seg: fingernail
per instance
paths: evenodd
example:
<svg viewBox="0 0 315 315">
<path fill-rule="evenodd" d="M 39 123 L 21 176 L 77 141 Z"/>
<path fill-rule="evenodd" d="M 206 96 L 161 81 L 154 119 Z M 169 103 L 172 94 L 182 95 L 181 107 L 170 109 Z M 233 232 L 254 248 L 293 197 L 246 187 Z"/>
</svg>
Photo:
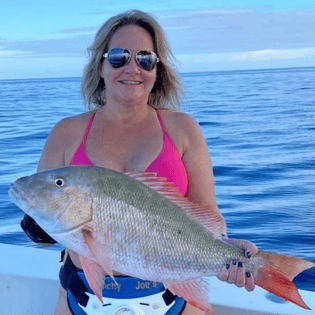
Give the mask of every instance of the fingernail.
<svg viewBox="0 0 315 315">
<path fill-rule="evenodd" d="M 236 260 L 234 259 L 233 258 L 232 263 L 235 267 L 236 263 Z"/>
<path fill-rule="evenodd" d="M 228 264 L 226 264 L 226 269 L 229 269 L 230 265 Z"/>
<path fill-rule="evenodd" d="M 241 267 L 239 268 L 243 267 L 243 263 L 242 262 L 238 262 L 238 267 Z"/>
<path fill-rule="evenodd" d="M 251 258 L 252 255 L 251 252 L 247 252 L 246 254 L 247 258 Z"/>
<path fill-rule="evenodd" d="M 246 275 L 248 278 L 252 276 L 251 275 L 250 271 L 248 271 L 247 270 Z"/>
</svg>

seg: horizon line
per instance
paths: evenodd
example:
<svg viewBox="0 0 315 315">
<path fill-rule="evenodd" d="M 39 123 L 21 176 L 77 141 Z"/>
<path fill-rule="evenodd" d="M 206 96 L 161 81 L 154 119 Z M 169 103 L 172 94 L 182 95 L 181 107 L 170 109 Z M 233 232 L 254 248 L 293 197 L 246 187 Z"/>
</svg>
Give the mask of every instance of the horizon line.
<svg viewBox="0 0 315 315">
<path fill-rule="evenodd" d="M 183 76 L 195 74 L 199 74 L 204 75 L 208 73 L 218 73 L 237 72 L 258 71 L 279 70 L 284 70 L 303 69 L 307 69 L 314 68 L 315 70 L 315 66 L 295 66 L 291 67 L 281 67 L 259 68 L 237 69 L 223 70 L 197 71 L 183 72 L 179 72 L 179 76 Z M 4 79 L 0 79 L 0 83 L 2 81 L 9 81 L 28 80 L 36 80 L 57 79 L 66 79 L 83 78 L 80 76 L 65 76 L 63 77 L 58 76 L 54 77 L 34 77 L 26 78 Z"/>
</svg>

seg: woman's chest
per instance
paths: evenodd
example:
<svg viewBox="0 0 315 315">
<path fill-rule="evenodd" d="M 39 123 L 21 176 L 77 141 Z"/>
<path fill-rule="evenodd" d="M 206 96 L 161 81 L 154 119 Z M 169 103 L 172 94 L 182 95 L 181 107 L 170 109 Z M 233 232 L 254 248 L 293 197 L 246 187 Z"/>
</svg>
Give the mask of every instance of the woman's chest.
<svg viewBox="0 0 315 315">
<path fill-rule="evenodd" d="M 116 129 L 94 130 L 87 140 L 85 149 L 88 157 L 95 165 L 110 168 L 121 172 L 132 171 L 144 171 L 149 165 L 159 154 L 163 148 L 164 142 L 164 134 L 162 130 L 152 126 L 152 128 L 142 129 L 132 129 L 120 130 Z"/>
</svg>

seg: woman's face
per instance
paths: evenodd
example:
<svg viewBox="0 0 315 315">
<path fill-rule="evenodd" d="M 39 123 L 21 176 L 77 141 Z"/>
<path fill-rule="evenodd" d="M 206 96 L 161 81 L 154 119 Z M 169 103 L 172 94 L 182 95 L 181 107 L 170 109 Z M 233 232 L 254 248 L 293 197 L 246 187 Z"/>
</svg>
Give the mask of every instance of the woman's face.
<svg viewBox="0 0 315 315">
<path fill-rule="evenodd" d="M 132 55 L 129 63 L 119 68 L 113 68 L 109 63 L 107 59 L 105 59 L 101 66 L 100 75 L 104 79 L 106 86 L 106 98 L 107 102 L 117 102 L 137 104 L 143 103 L 147 104 L 149 95 L 154 85 L 156 78 L 156 67 L 151 71 L 147 71 L 141 68 L 136 61 L 135 56 L 135 52 L 143 50 L 150 51 L 154 51 L 154 47 L 152 39 L 149 33 L 142 27 L 134 25 L 129 25 L 119 28 L 113 35 L 109 43 L 109 47 L 107 52 L 114 48 L 125 48 L 130 51 Z"/>
</svg>

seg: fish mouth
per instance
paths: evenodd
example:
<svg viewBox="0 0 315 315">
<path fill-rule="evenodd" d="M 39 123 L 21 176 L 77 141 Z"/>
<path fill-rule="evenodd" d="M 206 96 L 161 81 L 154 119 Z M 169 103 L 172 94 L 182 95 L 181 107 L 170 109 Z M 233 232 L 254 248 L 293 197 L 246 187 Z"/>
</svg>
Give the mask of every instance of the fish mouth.
<svg viewBox="0 0 315 315">
<path fill-rule="evenodd" d="M 15 184 L 11 184 L 10 188 L 8 192 L 9 195 L 13 201 L 16 201 L 22 198 L 20 191 L 13 185 Z"/>
<path fill-rule="evenodd" d="M 9 195 L 12 201 L 21 209 L 26 212 L 27 211 L 29 211 L 30 207 L 23 195 L 23 193 L 17 188 L 15 184 L 11 184 L 10 188 L 8 192 Z"/>
</svg>

